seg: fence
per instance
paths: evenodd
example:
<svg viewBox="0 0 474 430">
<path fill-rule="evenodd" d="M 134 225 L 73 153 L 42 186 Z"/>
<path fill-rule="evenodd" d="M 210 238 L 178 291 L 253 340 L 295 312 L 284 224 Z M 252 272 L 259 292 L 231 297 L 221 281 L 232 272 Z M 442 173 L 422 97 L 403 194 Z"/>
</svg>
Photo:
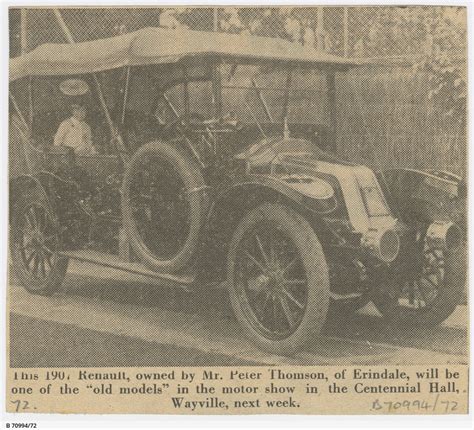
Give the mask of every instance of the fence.
<svg viewBox="0 0 474 430">
<path fill-rule="evenodd" d="M 256 35 L 283 38 L 299 43 L 312 45 L 317 48 L 340 56 L 370 58 L 417 57 L 432 49 L 435 26 L 445 25 L 450 37 L 438 41 L 438 45 L 463 62 L 465 52 L 465 12 L 462 8 L 430 7 L 325 7 L 291 8 L 250 7 L 150 8 L 61 8 L 61 14 L 77 42 L 118 35 L 148 26 L 184 27 L 194 30 L 239 33 L 250 33 Z M 465 171 L 466 149 L 465 122 L 462 118 L 446 115 L 450 108 L 442 101 L 430 99 L 431 84 L 429 72 L 422 70 L 415 73 L 409 63 L 391 66 L 373 66 L 339 77 L 338 104 L 338 148 L 349 157 L 363 156 L 385 166 L 431 167 L 449 169 L 461 174 Z M 46 42 L 62 43 L 66 41 L 51 9 L 36 9 L 10 10 L 10 56 L 16 56 Z M 454 25 L 458 19 L 464 20 L 463 25 Z"/>
<path fill-rule="evenodd" d="M 460 18 L 465 19 L 462 8 L 450 7 L 336 7 L 326 6 L 321 7 L 273 8 L 268 7 L 184 8 L 61 8 L 61 14 L 78 41 L 90 40 L 130 32 L 146 26 L 184 27 L 195 30 L 208 31 L 220 31 L 236 33 L 247 32 L 262 36 L 287 38 L 296 42 L 311 44 L 334 54 L 355 57 L 401 56 L 423 54 L 431 41 L 435 15 L 443 11 L 443 20 L 447 20 L 447 25 L 455 25 Z M 12 33 L 12 52 L 17 56 L 21 49 L 28 51 L 43 43 L 50 42 L 65 42 L 64 36 L 51 9 L 12 9 L 10 13 Z M 460 28 L 457 43 L 458 50 L 462 55 L 465 29 Z M 21 24 L 24 32 L 23 47 L 21 43 Z"/>
</svg>

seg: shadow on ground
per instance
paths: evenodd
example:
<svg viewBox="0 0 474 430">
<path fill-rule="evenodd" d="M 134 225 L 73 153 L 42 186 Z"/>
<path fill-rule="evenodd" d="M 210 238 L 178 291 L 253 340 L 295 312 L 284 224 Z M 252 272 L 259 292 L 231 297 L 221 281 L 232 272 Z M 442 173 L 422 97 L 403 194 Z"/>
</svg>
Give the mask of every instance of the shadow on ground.
<svg viewBox="0 0 474 430">
<path fill-rule="evenodd" d="M 325 337 L 310 347 L 310 351 L 325 356 L 375 355 L 378 350 L 372 347 L 372 343 L 388 344 L 394 347 L 425 349 L 450 354 L 467 355 L 467 335 L 464 329 L 440 325 L 432 328 L 422 328 L 402 329 L 386 325 L 380 317 L 358 313 L 345 314 L 331 310 L 323 332 Z M 164 310 L 194 315 L 211 323 L 219 324 L 216 330 L 223 330 L 227 324 L 229 332 L 238 331 L 225 289 L 202 287 L 190 292 L 178 289 L 158 288 L 138 283 L 71 275 L 67 276 L 63 289 L 66 294 L 110 301 L 123 304 L 132 304 L 158 312 Z M 380 354 L 387 352 L 379 348 Z M 351 344 L 346 341 L 358 341 Z"/>
</svg>

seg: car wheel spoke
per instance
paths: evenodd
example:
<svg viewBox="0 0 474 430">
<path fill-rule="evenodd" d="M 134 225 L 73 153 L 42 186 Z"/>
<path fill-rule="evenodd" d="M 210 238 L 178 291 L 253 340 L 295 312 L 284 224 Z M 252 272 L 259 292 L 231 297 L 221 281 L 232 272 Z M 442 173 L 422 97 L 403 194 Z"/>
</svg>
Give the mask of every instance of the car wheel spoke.
<svg viewBox="0 0 474 430">
<path fill-rule="evenodd" d="M 36 249 L 33 249 L 31 253 L 27 259 L 26 257 L 25 264 L 26 262 L 26 266 L 29 270 L 29 266 L 36 254 Z"/>
<path fill-rule="evenodd" d="M 46 251 L 47 254 L 51 255 L 55 254 L 54 253 L 50 248 L 43 244 L 42 247 L 43 251 Z"/>
<path fill-rule="evenodd" d="M 300 303 L 288 290 L 284 289 L 283 291 L 286 296 L 300 309 L 303 310 L 304 308 L 304 304 Z"/>
<path fill-rule="evenodd" d="M 272 265 L 276 265 L 280 262 L 278 262 L 278 258 L 275 246 L 275 242 L 273 238 L 274 237 L 270 237 L 269 242 L 269 256 L 270 264 Z"/>
<path fill-rule="evenodd" d="M 42 252 L 39 252 L 39 267 L 41 274 L 42 278 L 44 278 L 46 277 L 46 273 L 45 260 L 44 256 Z"/>
<path fill-rule="evenodd" d="M 18 232 L 21 233 L 21 234 L 23 237 L 31 235 L 31 231 L 26 230 L 23 228 L 18 228 Z M 30 228 L 29 230 L 31 230 Z"/>
<path fill-rule="evenodd" d="M 428 282 L 436 289 L 439 287 L 438 284 L 436 284 L 429 276 L 425 276 L 427 277 L 422 278 Z"/>
<path fill-rule="evenodd" d="M 30 215 L 30 217 L 33 229 L 37 230 L 38 228 L 38 222 L 35 209 L 33 208 L 35 207 L 30 207 L 29 211 L 28 212 Z"/>
<path fill-rule="evenodd" d="M 266 272 L 266 269 L 262 263 L 257 260 L 254 256 L 247 251 L 244 251 L 244 253 L 247 257 L 249 259 L 262 271 L 262 273 Z"/>
<path fill-rule="evenodd" d="M 26 242 L 26 243 L 19 247 L 20 250 L 23 251 L 27 249 L 31 249 L 33 248 L 32 241 L 31 239 Z"/>
<path fill-rule="evenodd" d="M 49 242 L 53 240 L 56 240 L 56 234 L 52 234 L 52 235 L 45 236 L 43 240 L 43 242 Z"/>
<path fill-rule="evenodd" d="M 35 255 L 33 261 L 33 267 L 32 272 L 37 278 L 39 266 L 39 259 L 38 252 L 35 252 Z"/>
<path fill-rule="evenodd" d="M 36 216 L 37 227 L 38 231 L 44 231 L 46 225 L 45 220 L 45 213 L 43 209 L 35 206 L 34 208 L 35 218 Z"/>
<path fill-rule="evenodd" d="M 255 238 L 258 245 L 260 251 L 264 260 L 266 266 L 268 267 L 270 265 L 270 261 L 265 251 L 260 238 L 258 235 L 259 234 L 255 234 Z"/>
<path fill-rule="evenodd" d="M 45 261 L 49 267 L 50 271 L 51 270 L 53 266 L 52 261 L 52 255 L 50 255 L 46 253 L 45 255 L 44 253 Z"/>
<path fill-rule="evenodd" d="M 291 270 L 298 261 L 299 259 L 299 257 L 297 256 L 288 264 L 283 268 L 282 273 L 284 275 L 290 270 Z"/>
<path fill-rule="evenodd" d="M 28 211 L 24 213 L 24 217 L 26 221 L 27 227 L 28 225 L 29 230 L 35 230 L 35 225 L 34 227 L 33 222 L 31 218 L 30 217 L 30 212 Z"/>
<path fill-rule="evenodd" d="M 295 322 L 293 314 L 289 306 L 287 299 L 283 296 L 279 296 L 279 299 L 283 312 L 288 323 L 290 328 L 295 324 Z"/>
</svg>

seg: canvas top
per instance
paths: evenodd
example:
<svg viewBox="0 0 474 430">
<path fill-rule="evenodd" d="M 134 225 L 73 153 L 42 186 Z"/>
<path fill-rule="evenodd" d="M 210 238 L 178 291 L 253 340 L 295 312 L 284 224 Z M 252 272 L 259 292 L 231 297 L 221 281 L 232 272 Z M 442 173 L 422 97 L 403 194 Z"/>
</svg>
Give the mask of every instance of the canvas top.
<svg viewBox="0 0 474 430">
<path fill-rule="evenodd" d="M 44 44 L 24 55 L 11 59 L 9 79 L 13 81 L 29 75 L 69 75 L 91 73 L 129 65 L 164 64 L 191 61 L 205 57 L 218 57 L 231 60 L 291 63 L 298 65 L 313 65 L 333 67 L 340 71 L 361 64 L 357 60 L 344 58 L 333 55 L 283 39 L 222 33 L 217 33 L 149 27 L 130 33 L 114 37 L 72 44 Z"/>
</svg>

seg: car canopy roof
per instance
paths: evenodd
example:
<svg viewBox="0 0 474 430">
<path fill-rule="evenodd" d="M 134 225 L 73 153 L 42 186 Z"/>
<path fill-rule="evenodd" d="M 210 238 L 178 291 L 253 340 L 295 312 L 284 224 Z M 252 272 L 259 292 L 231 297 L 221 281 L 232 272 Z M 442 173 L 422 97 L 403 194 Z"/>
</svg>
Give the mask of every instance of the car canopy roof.
<svg viewBox="0 0 474 430">
<path fill-rule="evenodd" d="M 145 28 L 134 32 L 109 38 L 73 44 L 44 44 L 22 56 L 11 59 L 9 79 L 13 81 L 29 75 L 69 75 L 91 73 L 129 65 L 163 64 L 214 56 L 237 60 L 293 63 L 299 65 L 310 65 L 333 66 L 339 70 L 358 65 L 358 61 L 339 57 L 282 39 L 244 35 L 158 28 Z"/>
</svg>

